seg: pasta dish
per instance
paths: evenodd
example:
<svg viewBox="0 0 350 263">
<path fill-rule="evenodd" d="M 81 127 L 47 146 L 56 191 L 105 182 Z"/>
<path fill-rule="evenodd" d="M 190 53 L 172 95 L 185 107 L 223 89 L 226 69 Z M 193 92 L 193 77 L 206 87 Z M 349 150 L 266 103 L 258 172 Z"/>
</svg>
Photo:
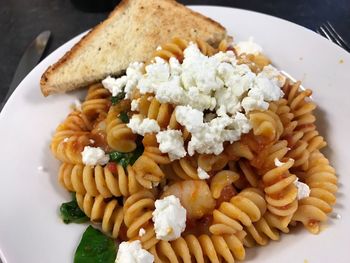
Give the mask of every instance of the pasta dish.
<svg viewBox="0 0 350 263">
<path fill-rule="evenodd" d="M 216 47 L 198 39 L 188 41 L 175 37 L 172 42 L 164 44 L 155 50 L 153 59 L 145 63 L 133 62 L 122 77 L 109 76 L 101 82 L 90 86 L 84 101 L 73 110 L 57 128 L 51 142 L 51 152 L 61 163 L 59 171 L 59 183 L 74 195 L 79 211 L 107 236 L 120 242 L 118 252 L 110 262 L 233 262 L 244 259 L 246 248 L 265 245 L 271 240 L 276 240 L 300 223 L 312 234 L 319 234 L 321 224 L 325 222 L 336 201 L 337 179 L 334 169 L 320 150 L 327 144 L 316 128 L 314 111 L 317 105 L 310 99 L 312 90 L 300 88 L 301 83 L 292 81 L 279 72 L 263 53 L 261 47 L 250 40 L 234 44 L 223 41 Z"/>
</svg>

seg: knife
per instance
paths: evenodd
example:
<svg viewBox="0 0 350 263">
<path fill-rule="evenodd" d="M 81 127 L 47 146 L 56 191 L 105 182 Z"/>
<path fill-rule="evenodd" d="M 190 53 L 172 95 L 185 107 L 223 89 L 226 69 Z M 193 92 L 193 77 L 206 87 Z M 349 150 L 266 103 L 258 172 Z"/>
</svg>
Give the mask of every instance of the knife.
<svg viewBox="0 0 350 263">
<path fill-rule="evenodd" d="M 37 64 L 42 56 L 43 52 L 44 52 L 51 34 L 51 32 L 47 30 L 40 33 L 30 44 L 25 51 L 21 58 L 16 70 L 13 78 L 6 95 L 0 106 L 0 111 L 1 111 L 6 102 L 18 85 L 23 79 Z"/>
</svg>

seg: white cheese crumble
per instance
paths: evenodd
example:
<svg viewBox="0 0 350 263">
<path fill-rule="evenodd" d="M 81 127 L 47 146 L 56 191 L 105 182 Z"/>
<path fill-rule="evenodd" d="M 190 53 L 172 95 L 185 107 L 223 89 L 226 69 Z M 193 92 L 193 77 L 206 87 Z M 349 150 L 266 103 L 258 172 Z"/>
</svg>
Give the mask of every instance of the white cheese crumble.
<svg viewBox="0 0 350 263">
<path fill-rule="evenodd" d="M 82 160 L 84 164 L 89 165 L 104 165 L 108 163 L 109 159 L 109 155 L 105 154 L 105 153 L 101 148 L 97 147 L 85 146 L 83 151 L 82 154 Z"/>
<path fill-rule="evenodd" d="M 153 263 L 154 261 L 154 256 L 146 250 L 141 247 L 141 242 L 138 240 L 130 242 L 125 242 L 120 243 L 118 250 L 117 257 L 115 262 L 118 263 Z"/>
<path fill-rule="evenodd" d="M 103 80 L 102 81 L 102 85 L 112 93 L 112 96 L 117 96 L 122 90 L 125 86 L 127 81 L 127 77 L 126 76 L 116 79 L 110 76 L 109 76 Z"/>
<path fill-rule="evenodd" d="M 132 117 L 127 125 L 132 131 L 133 133 L 142 135 L 143 136 L 147 133 L 158 133 L 160 130 L 160 128 L 156 120 L 151 119 L 147 118 L 142 119 L 140 115 L 133 115 L 133 117 Z"/>
<path fill-rule="evenodd" d="M 279 100 L 283 95 L 281 88 L 286 80 L 277 69 L 270 65 L 265 67 L 258 75 L 252 72 L 248 66 L 244 64 L 238 65 L 235 55 L 232 51 L 220 52 L 210 57 L 203 55 L 197 45 L 191 43 L 184 51 L 184 58 L 182 64 L 175 58 L 171 58 L 168 62 L 159 57 L 155 58 L 154 62 L 146 66 L 143 74 L 140 64 L 131 64 L 128 69 L 124 80 L 119 80 L 125 82 L 125 98 L 129 98 L 133 89 L 137 88 L 141 94 L 153 94 L 160 103 L 169 103 L 176 106 L 175 112 L 176 120 L 191 133 L 191 138 L 187 148 L 188 155 L 192 155 L 196 152 L 210 154 L 220 154 L 223 150 L 223 143 L 227 141 L 231 143 L 240 139 L 241 133 L 248 133 L 252 127 L 247 117 L 250 111 L 257 110 L 268 110 L 269 102 Z M 138 117 L 133 117 L 128 125 L 135 133 L 143 135 L 148 132 L 158 133 L 160 129 L 155 121 Z M 173 135 L 172 140 L 176 145 L 171 147 L 169 136 L 160 135 L 158 140 L 164 139 L 160 146 L 162 152 L 168 152 L 170 158 L 176 159 L 180 158 L 184 153 Z M 259 53 L 263 50 L 251 40 L 238 43 L 235 48 L 245 53 L 254 54 Z M 138 111 L 138 100 L 132 100 L 131 107 L 133 111 Z"/>
<path fill-rule="evenodd" d="M 89 139 L 89 142 L 92 144 L 96 143 L 95 142 L 95 140 L 91 139 Z"/>
<path fill-rule="evenodd" d="M 191 157 L 195 151 L 202 154 L 208 154 L 213 153 L 217 155 L 223 151 L 223 142 L 228 141 L 233 142 L 239 140 L 241 134 L 249 132 L 251 128 L 249 121 L 243 113 L 237 113 L 234 117 L 230 117 L 226 114 L 213 119 L 208 122 L 203 122 L 203 112 L 192 108 L 189 106 L 177 106 L 175 109 L 175 115 L 178 122 L 185 127 L 191 134 L 191 139 L 188 145 L 188 152 Z"/>
<path fill-rule="evenodd" d="M 169 241 L 174 240 L 180 237 L 182 232 L 186 229 L 186 210 L 181 204 L 179 199 L 175 195 L 171 195 L 160 200 L 156 200 L 155 205 L 155 209 L 152 214 L 153 215 L 152 219 L 153 221 L 157 239 Z"/>
<path fill-rule="evenodd" d="M 274 160 L 275 165 L 276 167 L 280 167 L 286 163 L 282 162 L 276 157 Z"/>
<path fill-rule="evenodd" d="M 80 100 L 76 99 L 75 98 L 74 105 L 75 109 L 79 111 L 82 111 L 82 104 Z"/>
<path fill-rule="evenodd" d="M 300 200 L 304 198 L 309 197 L 310 193 L 310 189 L 308 185 L 304 183 L 300 182 L 299 183 L 299 179 L 296 179 L 294 182 L 294 183 L 297 188 L 298 192 L 297 196 L 298 200 Z"/>
<path fill-rule="evenodd" d="M 102 81 L 103 86 L 107 89 L 112 93 L 112 96 L 117 96 L 120 92 L 124 91 L 126 93 L 125 98 L 130 98 L 130 96 L 137 83 L 142 76 L 143 73 L 144 63 L 135 62 L 130 64 L 126 71 L 126 75 L 116 79 L 110 76 L 109 76 L 103 80 Z"/>
<path fill-rule="evenodd" d="M 203 169 L 200 167 L 199 166 L 197 170 L 198 174 L 198 177 L 203 180 L 208 179 L 210 178 L 209 174 Z"/>
<path fill-rule="evenodd" d="M 69 138 L 67 137 L 65 138 L 64 138 L 63 142 L 65 142 L 65 143 L 69 141 Z"/>
<path fill-rule="evenodd" d="M 237 43 L 234 47 L 238 55 L 240 55 L 244 53 L 247 54 L 252 54 L 256 55 L 260 53 L 262 53 L 262 47 L 256 43 L 254 42 L 253 37 L 251 37 L 247 40 L 249 41 L 241 41 Z"/>
<path fill-rule="evenodd" d="M 159 132 L 156 136 L 157 141 L 159 144 L 159 150 L 163 153 L 168 153 L 169 157 L 171 161 L 176 160 L 182 158 L 186 155 L 186 151 L 184 147 L 184 142 L 182 134 L 183 133 L 179 130 L 167 130 Z"/>
<path fill-rule="evenodd" d="M 135 99 L 137 100 L 132 100 L 131 105 L 131 111 L 139 111 L 139 103 L 140 99 Z"/>
<path fill-rule="evenodd" d="M 145 235 L 146 233 L 146 232 L 144 228 L 140 228 L 139 233 L 139 237 L 141 237 Z"/>
</svg>

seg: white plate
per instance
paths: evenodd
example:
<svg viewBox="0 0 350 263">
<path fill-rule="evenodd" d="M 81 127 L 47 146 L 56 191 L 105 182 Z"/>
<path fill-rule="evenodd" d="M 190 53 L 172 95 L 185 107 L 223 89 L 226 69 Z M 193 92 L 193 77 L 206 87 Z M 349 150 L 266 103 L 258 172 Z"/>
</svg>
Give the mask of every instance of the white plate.
<svg viewBox="0 0 350 263">
<path fill-rule="evenodd" d="M 64 225 L 58 215 L 58 206 L 69 199 L 69 195 L 57 184 L 58 161 L 53 158 L 49 150 L 49 143 L 55 127 L 63 120 L 69 111 L 69 106 L 82 92 L 44 98 L 39 89 L 39 80 L 41 75 L 48 66 L 58 60 L 81 36 L 80 35 L 59 48 L 38 65 L 22 82 L 11 97 L 0 116 L 0 136 L 1 140 L 0 155 L 0 253 L 4 263 L 33 262 L 55 263 L 72 262 L 75 249 L 86 226 L 76 224 Z M 349 262 L 350 250 L 350 209 L 346 206 L 350 205 L 350 150 L 349 139 L 350 93 L 349 89 L 350 77 L 350 55 L 338 47 L 313 32 L 295 24 L 270 16 L 237 9 L 218 7 L 196 6 L 194 9 L 221 22 L 237 40 L 254 36 L 257 43 L 262 45 L 265 52 L 280 69 L 284 69 L 297 79 L 301 79 L 305 86 L 314 89 L 314 99 L 319 105 L 322 123 L 321 132 L 329 142 L 328 153 L 339 175 L 340 187 L 335 211 L 343 217 L 339 220 L 331 219 L 325 229 L 318 235 L 311 235 L 305 230 L 282 236 L 280 242 L 271 242 L 268 246 L 249 250 L 247 262 L 289 262 L 294 263 Z M 44 166 L 44 171 L 37 170 L 38 166 Z"/>
</svg>

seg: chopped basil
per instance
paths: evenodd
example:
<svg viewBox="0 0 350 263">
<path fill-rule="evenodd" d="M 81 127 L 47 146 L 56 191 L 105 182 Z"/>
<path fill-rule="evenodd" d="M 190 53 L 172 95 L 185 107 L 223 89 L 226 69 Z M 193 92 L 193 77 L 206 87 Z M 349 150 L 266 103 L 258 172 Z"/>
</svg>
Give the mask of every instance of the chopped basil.
<svg viewBox="0 0 350 263">
<path fill-rule="evenodd" d="M 91 226 L 89 226 L 84 233 L 78 246 L 75 253 L 74 259 L 74 263 L 114 263 L 116 259 L 117 249 L 117 245 L 113 239 L 105 235 L 100 231 L 96 229 Z"/>
<path fill-rule="evenodd" d="M 133 165 L 138 158 L 142 155 L 144 149 L 142 143 L 137 143 L 137 145 L 136 149 L 132 152 L 128 153 L 124 153 L 116 151 L 114 151 L 109 153 L 110 161 L 113 161 L 118 163 L 124 167 L 125 169 L 129 164 L 132 165 Z"/>
<path fill-rule="evenodd" d="M 129 123 L 129 118 L 126 112 L 121 112 L 119 115 L 119 119 L 124 123 Z"/>
<path fill-rule="evenodd" d="M 89 220 L 88 219 L 88 218 L 84 213 L 79 207 L 75 198 L 75 196 L 72 201 L 65 203 L 63 203 L 60 207 L 60 215 L 63 220 L 63 222 L 67 224 L 72 223 L 83 223 Z"/>
<path fill-rule="evenodd" d="M 115 96 L 112 96 L 111 99 L 112 105 L 116 105 L 117 104 L 122 100 L 123 100 L 125 96 L 125 92 L 123 91 L 119 93 Z"/>
</svg>

